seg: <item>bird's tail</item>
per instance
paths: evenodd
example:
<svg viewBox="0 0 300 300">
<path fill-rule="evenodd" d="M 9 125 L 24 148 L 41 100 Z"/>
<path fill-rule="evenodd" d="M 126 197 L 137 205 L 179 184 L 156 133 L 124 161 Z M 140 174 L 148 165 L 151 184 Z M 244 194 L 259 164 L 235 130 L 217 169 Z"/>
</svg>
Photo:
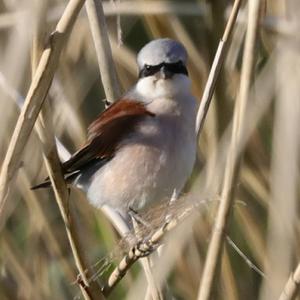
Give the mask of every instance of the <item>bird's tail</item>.
<svg viewBox="0 0 300 300">
<path fill-rule="evenodd" d="M 31 190 L 36 190 L 42 188 L 47 188 L 51 187 L 51 182 L 48 178 L 43 182 L 34 186 L 30 187 Z"/>
<path fill-rule="evenodd" d="M 48 188 L 52 186 L 51 182 L 49 177 L 47 177 L 42 183 L 35 185 L 30 188 L 32 190 L 36 190 L 42 188 Z M 77 170 L 73 172 L 68 174 L 64 174 L 64 179 L 67 184 L 72 183 L 74 179 L 78 176 L 79 171 Z"/>
</svg>

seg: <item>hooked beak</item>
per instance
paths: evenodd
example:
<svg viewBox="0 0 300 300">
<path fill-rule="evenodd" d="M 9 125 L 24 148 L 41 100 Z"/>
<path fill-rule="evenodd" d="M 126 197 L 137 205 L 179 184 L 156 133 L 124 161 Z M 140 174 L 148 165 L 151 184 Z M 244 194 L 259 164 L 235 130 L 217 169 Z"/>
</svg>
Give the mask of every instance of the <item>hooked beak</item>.
<svg viewBox="0 0 300 300">
<path fill-rule="evenodd" d="M 160 74 L 161 78 L 165 79 L 169 79 L 172 78 L 173 74 L 174 76 L 173 72 L 172 72 L 169 70 L 168 69 L 165 65 L 163 65 L 160 70 Z"/>
</svg>

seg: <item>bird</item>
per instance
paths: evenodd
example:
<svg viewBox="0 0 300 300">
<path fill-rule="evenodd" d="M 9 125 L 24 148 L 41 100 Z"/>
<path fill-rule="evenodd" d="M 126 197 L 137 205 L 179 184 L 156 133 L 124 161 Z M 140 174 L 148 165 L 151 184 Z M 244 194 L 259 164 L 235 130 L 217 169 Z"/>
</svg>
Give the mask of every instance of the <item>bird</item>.
<svg viewBox="0 0 300 300">
<path fill-rule="evenodd" d="M 136 212 L 144 210 L 160 201 L 171 198 L 174 193 L 178 196 L 192 172 L 196 157 L 196 134 L 195 129 L 197 102 L 191 91 L 191 82 L 187 68 L 187 50 L 180 42 L 169 38 L 160 38 L 151 41 L 141 48 L 137 56 L 137 62 L 139 71 L 137 83 L 112 104 L 97 117 L 88 128 L 87 142 L 66 161 L 62 163 L 62 172 L 67 183 L 75 186 L 85 192 L 90 203 L 99 209 L 105 205 L 125 216 L 130 209 Z M 42 183 L 31 188 L 33 189 L 52 186 L 48 178 Z"/>
</svg>

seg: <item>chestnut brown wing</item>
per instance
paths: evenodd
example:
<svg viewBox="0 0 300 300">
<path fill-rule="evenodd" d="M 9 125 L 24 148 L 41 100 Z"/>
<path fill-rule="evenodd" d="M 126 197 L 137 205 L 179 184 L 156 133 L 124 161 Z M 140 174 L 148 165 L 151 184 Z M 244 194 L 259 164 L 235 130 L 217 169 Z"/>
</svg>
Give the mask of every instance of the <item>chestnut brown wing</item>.
<svg viewBox="0 0 300 300">
<path fill-rule="evenodd" d="M 102 159 L 108 159 L 112 157 L 122 138 L 132 131 L 138 122 L 147 116 L 155 116 L 146 109 L 143 103 L 131 100 L 121 99 L 113 104 L 106 110 L 100 114 L 98 118 L 88 127 L 88 138 L 87 142 L 83 147 L 73 154 L 69 160 L 63 163 L 62 167 L 65 174 L 74 172 L 80 170 L 91 163 L 92 161 Z"/>
</svg>

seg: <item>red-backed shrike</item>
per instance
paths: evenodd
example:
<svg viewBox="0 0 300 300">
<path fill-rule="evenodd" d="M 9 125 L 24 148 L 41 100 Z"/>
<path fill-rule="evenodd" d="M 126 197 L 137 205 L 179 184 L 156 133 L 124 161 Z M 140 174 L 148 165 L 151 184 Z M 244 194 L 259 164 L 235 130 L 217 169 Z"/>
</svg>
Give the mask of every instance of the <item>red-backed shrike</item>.
<svg viewBox="0 0 300 300">
<path fill-rule="evenodd" d="M 180 191 L 191 173 L 194 164 L 196 153 L 196 135 L 195 130 L 196 108 L 196 102 L 191 93 L 191 84 L 186 66 L 187 53 L 183 45 L 176 41 L 169 39 L 158 39 L 150 42 L 141 49 L 137 58 L 139 69 L 139 78 L 137 82 L 121 99 L 114 103 L 107 109 L 89 126 L 87 143 L 72 155 L 70 159 L 62 164 L 62 168 L 66 181 L 85 191 L 90 202 L 97 207 L 108 206 L 114 208 L 123 215 L 127 213 L 130 208 L 137 211 L 157 201 L 164 199 L 170 199 L 174 191 Z M 45 182 L 33 188 L 50 186 L 49 182 Z"/>
</svg>

